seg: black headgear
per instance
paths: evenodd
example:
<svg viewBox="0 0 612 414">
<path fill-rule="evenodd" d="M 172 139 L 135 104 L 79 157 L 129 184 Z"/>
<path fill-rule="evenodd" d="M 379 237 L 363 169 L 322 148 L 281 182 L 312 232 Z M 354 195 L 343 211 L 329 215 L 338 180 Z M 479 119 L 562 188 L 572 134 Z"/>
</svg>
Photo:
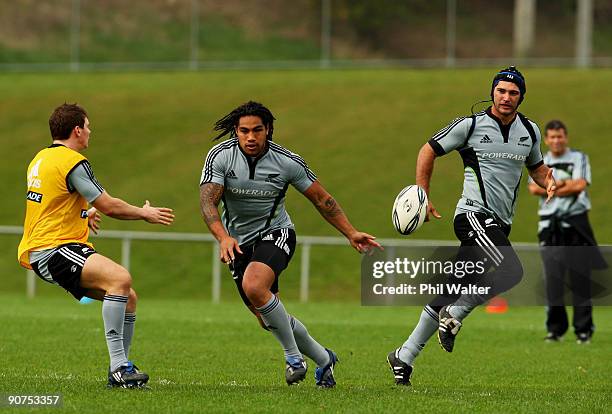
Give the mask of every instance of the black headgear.
<svg viewBox="0 0 612 414">
<path fill-rule="evenodd" d="M 522 74 L 517 70 L 515 66 L 511 66 L 505 69 L 504 69 L 497 73 L 493 80 L 490 95 L 493 101 L 493 95 L 494 89 L 499 82 L 502 81 L 512 82 L 518 86 L 520 93 L 520 97 L 518 103 L 519 106 L 524 98 L 526 91 L 526 85 L 525 80 Z"/>
</svg>

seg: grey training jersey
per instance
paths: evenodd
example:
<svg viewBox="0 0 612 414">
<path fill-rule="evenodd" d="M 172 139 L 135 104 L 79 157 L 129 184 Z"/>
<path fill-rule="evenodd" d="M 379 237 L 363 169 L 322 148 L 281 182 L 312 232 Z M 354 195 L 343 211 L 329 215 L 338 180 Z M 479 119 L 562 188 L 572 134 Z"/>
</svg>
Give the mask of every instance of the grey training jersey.
<svg viewBox="0 0 612 414">
<path fill-rule="evenodd" d="M 582 152 L 568 148 L 564 154 L 558 157 L 553 156 L 551 152 L 546 153 L 544 157 L 544 163 L 553 169 L 553 174 L 556 180 L 579 179 L 585 179 L 587 184 L 591 185 L 591 171 L 588 156 Z M 579 194 L 561 197 L 555 196 L 547 204 L 545 203 L 546 197 L 540 197 L 538 214 L 542 217 L 550 216 L 552 215 L 558 218 L 568 217 L 584 213 L 591 209 L 591 203 L 586 189 Z M 539 227 L 539 231 L 549 226 L 549 220 L 540 220 Z"/>
<path fill-rule="evenodd" d="M 230 236 L 235 237 L 240 245 L 248 244 L 271 231 L 282 228 L 295 228 L 284 206 L 285 194 L 290 184 L 301 192 L 306 191 L 317 178 L 300 156 L 269 140 L 263 154 L 254 159 L 246 155 L 240 147 L 237 138 L 232 138 L 215 145 L 209 152 L 205 160 L 200 182 L 200 186 L 206 183 L 216 183 L 224 186 L 222 221 Z"/>
<path fill-rule="evenodd" d="M 491 113 L 491 108 L 471 116 L 459 118 L 437 133 L 428 141 L 438 157 L 457 149 L 464 162 L 464 181 L 462 195 L 456 207 L 455 215 L 469 211 L 489 213 L 506 224 L 511 226 L 524 164 L 530 169 L 538 168 L 543 163 L 540 148 L 541 135 L 537 125 L 519 113 L 509 125 L 503 125 L 501 121 Z"/>
</svg>

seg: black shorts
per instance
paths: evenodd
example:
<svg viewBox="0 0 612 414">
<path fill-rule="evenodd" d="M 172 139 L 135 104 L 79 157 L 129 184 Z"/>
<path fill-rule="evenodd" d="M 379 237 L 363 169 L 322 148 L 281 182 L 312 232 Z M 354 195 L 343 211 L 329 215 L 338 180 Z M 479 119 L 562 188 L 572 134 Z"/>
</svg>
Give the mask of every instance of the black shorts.
<svg viewBox="0 0 612 414">
<path fill-rule="evenodd" d="M 240 295 L 243 301 L 247 306 L 251 306 L 251 303 L 247 297 L 242 287 L 242 282 L 245 271 L 250 262 L 259 262 L 268 265 L 275 272 L 275 279 L 271 287 L 271 292 L 275 294 L 279 292 L 278 283 L 278 279 L 283 270 L 286 269 L 295 251 L 296 243 L 296 235 L 294 229 L 278 229 L 264 235 L 255 242 L 246 246 L 239 246 L 244 254 L 236 254 L 235 259 L 229 266 Z"/>
<path fill-rule="evenodd" d="M 463 247 L 480 246 L 478 250 L 483 257 L 488 256 L 494 262 L 498 261 L 497 251 L 491 247 L 510 246 L 509 236 L 511 227 L 495 219 L 488 214 L 476 212 L 469 212 L 457 215 L 454 220 L 454 228 L 455 234 Z"/>
<path fill-rule="evenodd" d="M 32 263 L 33 271 L 46 282 L 49 276 L 58 284 L 71 294 L 78 300 L 86 295 L 87 289 L 81 287 L 80 282 L 83 267 L 87 258 L 97 252 L 87 245 L 78 243 L 71 243 L 57 247 L 55 252 L 49 258 L 46 262 L 46 272 L 44 272 L 42 265 L 38 262 Z M 46 273 L 45 276 L 40 272 Z"/>
<path fill-rule="evenodd" d="M 511 227 L 499 221 L 487 214 L 478 212 L 466 212 L 456 216 L 454 220 L 454 231 L 461 244 L 455 260 L 469 262 L 484 262 L 485 275 L 476 274 L 472 277 L 468 276 L 461 278 L 451 277 L 451 282 L 469 284 L 474 283 L 480 286 L 489 287 L 492 296 L 505 292 L 518 283 L 522 277 L 523 271 L 521 263 L 508 238 Z M 445 294 L 437 297 L 428 304 L 437 312 L 444 306 L 454 302 L 460 295 Z"/>
</svg>

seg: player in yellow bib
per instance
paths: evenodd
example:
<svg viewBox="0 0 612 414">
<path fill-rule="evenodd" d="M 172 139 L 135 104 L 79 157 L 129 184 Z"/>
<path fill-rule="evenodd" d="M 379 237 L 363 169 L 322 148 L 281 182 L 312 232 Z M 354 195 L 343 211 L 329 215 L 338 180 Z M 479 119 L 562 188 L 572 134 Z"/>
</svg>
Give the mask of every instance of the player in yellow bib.
<svg viewBox="0 0 612 414">
<path fill-rule="evenodd" d="M 53 141 L 52 145 L 40 151 L 32 160 L 27 171 L 27 189 L 24 234 L 18 249 L 18 259 L 21 265 L 33 271 L 46 282 L 62 286 L 78 300 L 85 296 L 102 301 L 102 310 L 106 340 L 110 358 L 108 386 L 130 388 L 143 386 L 148 380 L 148 375 L 138 370 L 128 358 L 134 327 L 137 296 L 132 288 L 131 276 L 125 268 L 95 251 L 88 239 L 90 229 L 97 233 L 100 220 L 99 212 L 111 217 L 124 220 L 144 220 L 150 223 L 168 225 L 172 223 L 174 216 L 171 209 L 152 207 L 147 200 L 142 208 L 131 205 L 120 199 L 112 197 L 99 184 L 87 159 L 80 152 L 88 147 L 90 135 L 89 121 L 86 111 L 76 104 L 63 104 L 56 108 L 49 119 L 50 130 Z"/>
</svg>

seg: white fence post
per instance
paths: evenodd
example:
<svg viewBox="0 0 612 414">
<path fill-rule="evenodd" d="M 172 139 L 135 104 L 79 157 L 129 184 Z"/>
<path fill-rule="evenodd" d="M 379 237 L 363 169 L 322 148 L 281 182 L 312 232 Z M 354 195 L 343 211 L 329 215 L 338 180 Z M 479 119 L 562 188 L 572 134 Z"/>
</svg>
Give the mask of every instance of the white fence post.
<svg viewBox="0 0 612 414">
<path fill-rule="evenodd" d="M 70 37 L 70 54 L 71 52 L 70 70 L 73 72 L 78 72 L 80 68 L 80 23 L 81 7 L 80 0 L 73 0 L 72 3 L 71 24 Z"/>
<path fill-rule="evenodd" d="M 198 69 L 199 53 L 199 0 L 191 0 L 191 22 L 190 45 L 190 59 L 189 68 L 194 71 Z"/>
<path fill-rule="evenodd" d="M 221 263 L 219 259 L 219 244 L 211 234 L 197 233 L 159 232 L 131 231 L 103 230 L 92 237 L 104 239 L 114 239 L 122 241 L 122 265 L 128 270 L 130 266 L 131 246 L 132 240 L 153 241 L 205 242 L 212 243 L 212 277 L 211 286 L 213 303 L 219 303 L 221 295 Z M 347 248 L 346 238 L 340 237 L 303 236 L 297 242 L 302 245 L 301 260 L 300 290 L 299 297 L 301 302 L 307 302 L 309 298 L 310 258 L 312 245 L 321 246 L 343 246 Z M 457 241 L 402 239 L 378 239 L 377 241 L 387 248 L 388 254 L 393 246 L 412 246 L 421 244 L 430 245 L 449 245 L 457 244 Z M 33 297 L 35 292 L 36 275 L 32 272 L 27 272 L 27 297 Z M 23 226 L 8 226 L 0 225 L 0 234 L 23 235 Z M 536 245 L 528 243 L 514 243 L 515 246 L 522 245 Z"/>
<path fill-rule="evenodd" d="M 216 241 L 213 241 L 212 258 L 212 303 L 218 304 L 220 302 L 221 290 L 221 263 L 219 259 L 220 250 L 219 245 Z"/>
<path fill-rule="evenodd" d="M 327 68 L 330 66 L 331 50 L 331 0 L 321 0 L 321 35 L 320 46 L 321 48 L 320 65 L 321 68 Z"/>
<path fill-rule="evenodd" d="M 586 68 L 591 65 L 592 51 L 593 14 L 593 0 L 578 0 L 576 19 L 576 44 L 575 48 L 576 60 L 576 66 L 582 68 Z"/>
<path fill-rule="evenodd" d="M 456 51 L 456 11 L 457 9 L 456 0 L 447 0 L 447 4 L 446 37 L 446 67 L 455 67 Z"/>
<path fill-rule="evenodd" d="M 27 298 L 32 300 L 35 296 L 36 290 L 36 276 L 33 270 L 27 270 L 26 275 L 27 284 L 26 289 Z"/>
<path fill-rule="evenodd" d="M 310 254 L 311 244 L 307 242 L 302 245 L 301 260 L 300 286 L 300 302 L 304 303 L 308 301 L 309 293 L 309 284 L 310 262 Z"/>
<path fill-rule="evenodd" d="M 130 266 L 131 244 L 131 239 L 126 237 L 122 239 L 122 265 L 125 269 L 129 271 L 130 270 Z"/>
</svg>

